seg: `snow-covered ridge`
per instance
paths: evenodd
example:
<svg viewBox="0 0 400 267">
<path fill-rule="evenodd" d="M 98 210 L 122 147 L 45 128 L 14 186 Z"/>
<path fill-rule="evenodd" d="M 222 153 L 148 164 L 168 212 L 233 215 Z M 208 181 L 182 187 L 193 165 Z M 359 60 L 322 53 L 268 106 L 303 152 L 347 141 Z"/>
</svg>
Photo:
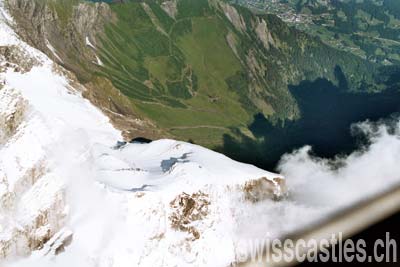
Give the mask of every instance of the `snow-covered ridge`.
<svg viewBox="0 0 400 267">
<path fill-rule="evenodd" d="M 1 0 L 0 5 L 0 261 L 19 256 L 27 256 L 34 250 L 41 247 L 60 229 L 65 225 L 68 213 L 66 209 L 67 205 L 65 195 L 66 181 L 62 175 L 58 175 L 56 171 L 56 165 L 52 166 L 53 155 L 49 149 L 62 141 L 67 131 L 79 131 L 84 128 L 87 134 L 94 135 L 90 139 L 92 143 L 100 141 L 110 145 L 120 137 L 119 132 L 113 128 L 106 117 L 70 87 L 67 78 L 55 72 L 56 66 L 43 54 L 20 41 L 8 24 L 13 24 L 4 8 Z M 69 147 L 73 150 L 74 146 Z"/>
<path fill-rule="evenodd" d="M 258 203 L 283 197 L 286 192 L 284 177 L 251 166 L 233 161 L 222 155 L 196 145 L 170 140 L 161 140 L 146 144 L 116 144 L 122 139 L 121 135 L 101 112 L 81 96 L 80 88 L 74 88 L 66 72 L 49 60 L 45 55 L 23 43 L 7 24 L 12 22 L 3 7 L 3 1 L 0 2 L 0 263 L 20 266 L 36 264 L 40 266 L 70 264 L 77 266 L 160 266 L 205 265 L 210 264 L 225 265 L 235 261 L 235 243 L 244 218 L 250 219 L 257 215 Z"/>
<path fill-rule="evenodd" d="M 386 127 L 366 123 L 359 126 L 371 140 L 371 146 L 339 160 L 333 169 L 330 161 L 309 156 L 310 147 L 306 147 L 284 157 L 280 166 L 290 188 L 290 196 L 286 199 L 286 180 L 281 176 L 238 162 L 199 146 L 172 140 L 158 140 L 149 144 L 129 143 L 116 143 L 123 138 L 101 112 L 81 96 L 82 86 L 71 83 L 70 74 L 49 60 L 45 55 L 21 42 L 6 22 L 12 23 L 0 0 L 0 267 L 58 267 L 83 266 L 87 267 L 164 266 L 228 266 L 247 250 L 247 240 L 278 237 L 314 223 L 336 209 L 350 205 L 361 199 L 400 183 L 400 167 L 398 160 L 400 153 L 400 123 L 393 124 L 390 132 Z"/>
</svg>

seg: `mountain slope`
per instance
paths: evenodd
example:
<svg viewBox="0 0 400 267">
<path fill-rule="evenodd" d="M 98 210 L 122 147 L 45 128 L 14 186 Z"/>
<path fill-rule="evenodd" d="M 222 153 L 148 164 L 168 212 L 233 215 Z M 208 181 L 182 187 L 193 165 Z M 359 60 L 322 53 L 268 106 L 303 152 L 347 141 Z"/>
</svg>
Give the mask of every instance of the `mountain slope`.
<svg viewBox="0 0 400 267">
<path fill-rule="evenodd" d="M 228 266 L 247 259 L 249 250 L 262 241 L 269 241 L 305 227 L 324 219 L 332 212 L 398 184 L 400 170 L 397 160 L 400 150 L 399 123 L 390 128 L 367 124 L 359 126 L 372 138 L 370 147 L 334 162 L 326 160 L 310 158 L 308 146 L 297 153 L 285 156 L 282 171 L 288 174 L 289 192 L 282 176 L 234 161 L 222 155 L 196 145 L 172 140 L 158 140 L 148 144 L 118 142 L 123 135 L 112 126 L 108 117 L 82 96 L 90 89 L 77 82 L 75 76 L 26 43 L 8 26 L 14 23 L 3 7 L 4 2 L 0 0 L 0 265 L 7 267 L 44 267 L 85 266 L 89 267 L 168 266 Z"/>
<path fill-rule="evenodd" d="M 302 0 L 255 1 L 251 0 L 239 0 L 237 1 L 232 1 L 259 11 L 276 14 L 291 25 L 308 33 L 319 37 L 325 43 L 333 47 L 346 51 L 375 62 L 388 65 L 400 63 L 400 3 L 395 0 L 338 1 Z"/>
<path fill-rule="evenodd" d="M 149 144 L 135 143 L 117 143 L 123 137 L 109 122 L 108 118 L 81 95 L 87 89 L 75 81 L 73 75 L 53 62 L 43 54 L 22 42 L 5 23 L 10 21 L 0 2 L 0 177 L 0 266 L 37 266 L 74 264 L 78 266 L 110 266 L 111 261 L 119 266 L 136 265 L 147 266 L 202 265 L 209 262 L 223 266 L 235 261 L 235 243 L 243 223 L 258 214 L 260 202 L 281 199 L 286 193 L 285 183 L 283 177 L 248 165 L 239 163 L 202 147 L 172 140 L 159 140 Z M 218 250 L 223 241 L 227 248 Z"/>
<path fill-rule="evenodd" d="M 146 127 L 119 122 L 126 137 L 147 136 L 173 136 L 180 139 L 193 141 L 214 148 L 222 144 L 224 134 L 238 136 L 237 131 L 254 139 L 247 129 L 255 114 L 262 113 L 272 121 L 279 119 L 295 119 L 301 116 L 298 105 L 287 87 L 301 81 L 325 78 L 336 84 L 346 81 L 346 90 L 380 90 L 373 77 L 376 66 L 355 56 L 333 49 L 314 38 L 289 27 L 273 15 L 255 15 L 245 8 L 230 5 L 221 1 L 192 0 L 169 1 L 128 1 L 112 4 L 63 1 L 53 2 L 44 1 L 8 0 L 8 7 L 16 20 L 18 32 L 30 43 L 76 74 L 80 80 L 90 88 L 87 97 L 100 107 L 134 120 L 140 117 Z"/>
</svg>

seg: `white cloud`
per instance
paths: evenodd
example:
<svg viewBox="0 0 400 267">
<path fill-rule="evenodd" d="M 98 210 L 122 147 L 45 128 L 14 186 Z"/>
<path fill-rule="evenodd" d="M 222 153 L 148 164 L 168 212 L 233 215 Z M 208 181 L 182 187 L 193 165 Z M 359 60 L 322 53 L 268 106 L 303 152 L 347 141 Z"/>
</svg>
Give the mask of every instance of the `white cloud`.
<svg viewBox="0 0 400 267">
<path fill-rule="evenodd" d="M 396 120 L 376 123 L 366 122 L 357 124 L 352 127 L 352 132 L 364 135 L 368 141 L 368 145 L 363 147 L 349 155 L 344 157 L 339 157 L 333 160 L 324 159 L 312 156 L 311 147 L 307 146 L 283 157 L 279 165 L 279 171 L 287 178 L 287 182 L 291 190 L 291 198 L 297 202 L 314 207 L 335 208 L 353 204 L 357 201 L 387 189 L 396 184 L 400 184 L 400 164 L 397 162 L 400 157 L 400 122 Z"/>
</svg>

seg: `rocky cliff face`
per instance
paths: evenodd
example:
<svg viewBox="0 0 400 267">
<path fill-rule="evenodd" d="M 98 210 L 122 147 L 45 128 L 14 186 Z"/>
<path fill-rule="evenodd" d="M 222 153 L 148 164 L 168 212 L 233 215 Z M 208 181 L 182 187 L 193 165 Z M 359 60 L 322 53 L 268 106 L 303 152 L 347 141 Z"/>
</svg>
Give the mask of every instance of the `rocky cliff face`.
<svg viewBox="0 0 400 267">
<path fill-rule="evenodd" d="M 19 35 L 31 45 L 43 51 L 58 63 L 66 66 L 79 74 L 88 66 L 87 62 L 96 61 L 95 54 L 88 42 L 96 44 L 96 38 L 93 37 L 102 31 L 105 22 L 112 20 L 112 14 L 108 5 L 104 3 L 99 3 L 92 5 L 82 3 L 78 4 L 77 1 L 62 1 L 54 3 L 43 1 L 9 0 L 7 6 L 13 17 L 17 18 L 17 30 Z"/>
</svg>

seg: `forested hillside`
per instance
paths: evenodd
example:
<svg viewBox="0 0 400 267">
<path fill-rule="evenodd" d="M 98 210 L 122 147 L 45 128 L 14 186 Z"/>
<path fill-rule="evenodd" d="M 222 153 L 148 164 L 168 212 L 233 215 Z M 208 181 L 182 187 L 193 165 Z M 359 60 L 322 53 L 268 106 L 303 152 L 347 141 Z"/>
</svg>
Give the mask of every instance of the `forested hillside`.
<svg viewBox="0 0 400 267">
<path fill-rule="evenodd" d="M 258 12 L 264 12 L 276 14 L 291 25 L 321 39 L 325 43 L 334 47 L 354 54 L 372 61 L 387 65 L 396 64 L 400 64 L 400 1 L 394 0 L 365 0 L 361 1 L 345 0 L 280 0 L 276 1 L 264 0 L 234 0 L 233 2 L 246 6 Z"/>
</svg>

